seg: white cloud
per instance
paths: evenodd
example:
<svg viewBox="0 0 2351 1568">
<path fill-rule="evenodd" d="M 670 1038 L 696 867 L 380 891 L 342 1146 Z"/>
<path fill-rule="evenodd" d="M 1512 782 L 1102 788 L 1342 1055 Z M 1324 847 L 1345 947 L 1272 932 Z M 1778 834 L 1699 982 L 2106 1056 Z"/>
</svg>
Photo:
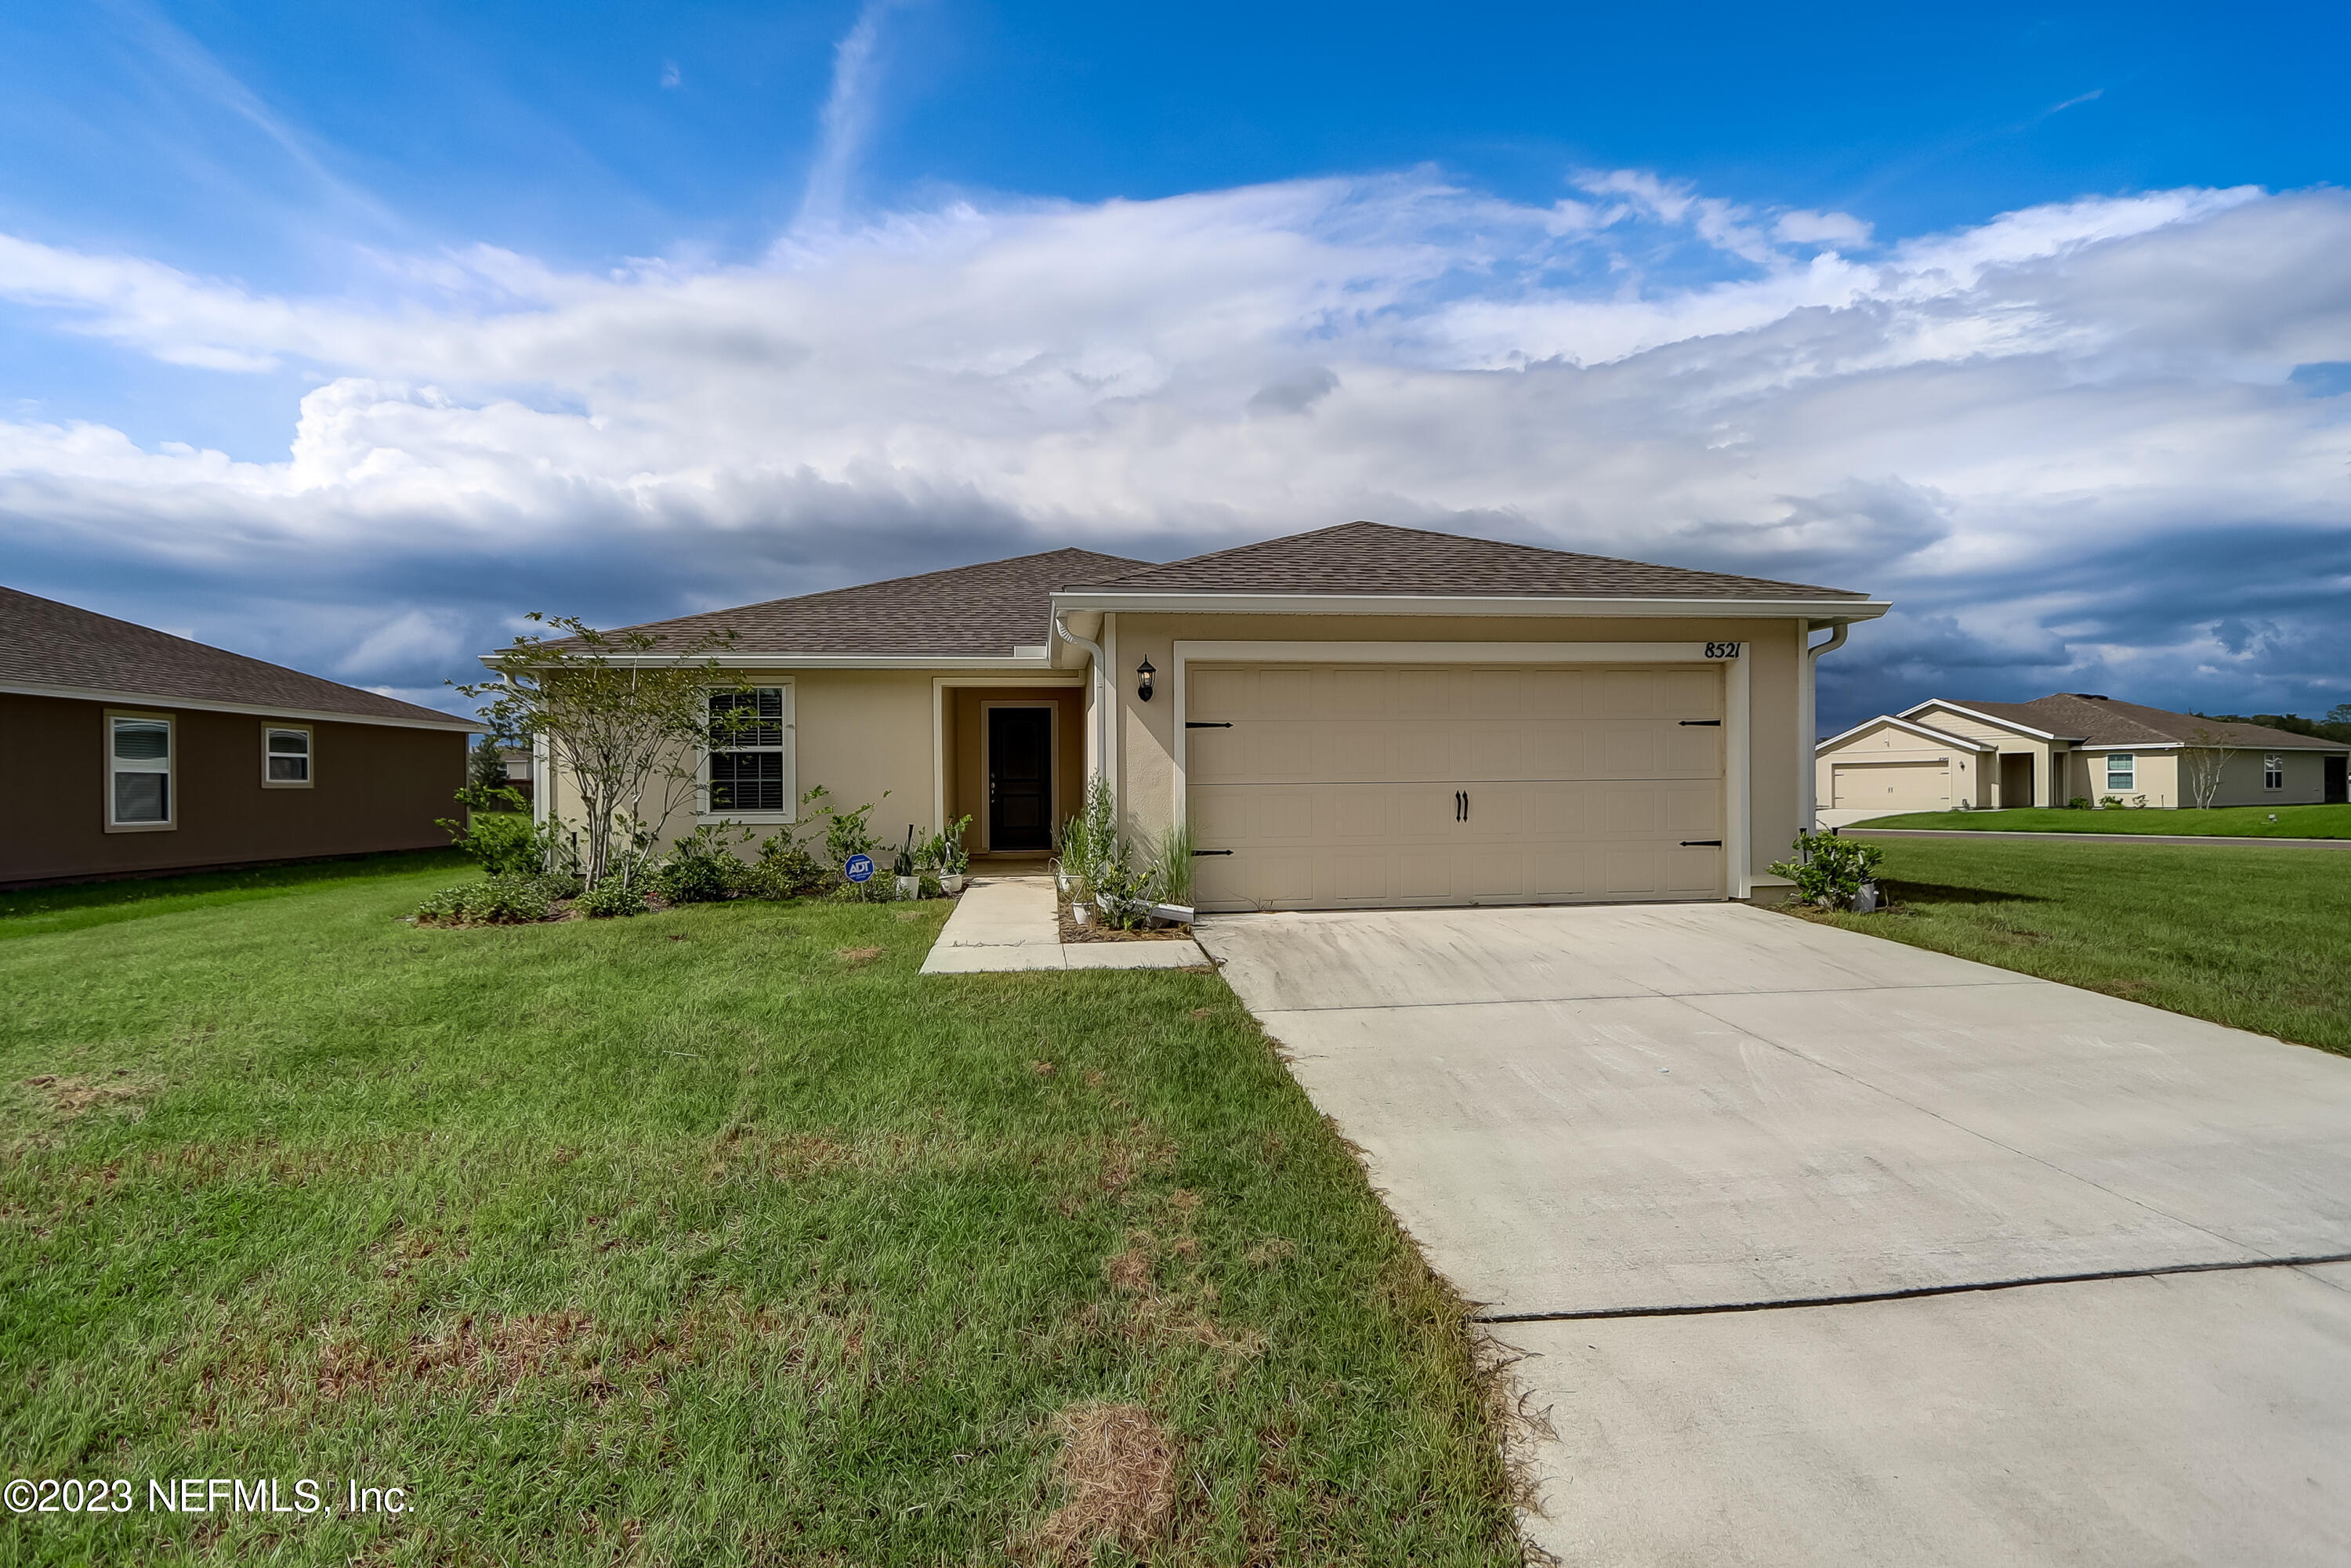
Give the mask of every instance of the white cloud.
<svg viewBox="0 0 2351 1568">
<path fill-rule="evenodd" d="M 75 422 L 0 423 L 0 502 L 14 557 L 48 583 L 132 574 L 231 586 L 215 625 L 278 627 L 261 653 L 413 687 L 528 607 L 639 618 L 1061 542 L 1163 554 L 1365 516 L 1888 591 L 1917 618 L 1857 635 L 1845 668 L 1879 673 L 2011 670 L 2029 686 L 2071 668 L 2129 668 L 2150 701 L 2252 685 L 2273 703 L 2348 676 L 2301 627 L 2351 571 L 2350 403 L 2287 380 L 2296 364 L 2351 360 L 2351 196 L 2191 190 L 2053 204 L 1869 251 L 1867 226 L 1842 214 L 1751 211 L 1638 172 L 1583 177 L 1578 200 L 1521 206 L 1416 174 L 1298 182 L 1144 202 L 947 204 L 854 227 L 796 228 L 758 266 L 644 262 L 595 276 L 494 250 L 377 258 L 338 296 L 276 297 L 131 256 L 88 256 L 0 235 L 0 297 L 129 352 L 231 374 L 290 366 L 312 377 L 282 460 L 248 463 Z M 2227 654 L 2208 628 L 2227 619 L 2278 628 Z"/>
</svg>

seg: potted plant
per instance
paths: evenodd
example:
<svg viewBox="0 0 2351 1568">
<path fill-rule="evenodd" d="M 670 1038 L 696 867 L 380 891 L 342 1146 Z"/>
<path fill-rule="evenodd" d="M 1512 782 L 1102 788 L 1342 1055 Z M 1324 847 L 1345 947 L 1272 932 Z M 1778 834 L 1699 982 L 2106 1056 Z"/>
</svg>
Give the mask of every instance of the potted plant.
<svg viewBox="0 0 2351 1568">
<path fill-rule="evenodd" d="M 967 872 L 969 856 L 963 841 L 963 834 L 972 820 L 967 814 L 948 825 L 933 841 L 939 847 L 936 870 L 943 892 L 949 895 L 958 894 L 964 886 Z"/>
<path fill-rule="evenodd" d="M 920 880 L 913 848 L 913 828 L 909 825 L 904 844 L 894 856 L 893 869 L 897 895 L 900 900 L 911 900 L 919 896 Z"/>
</svg>

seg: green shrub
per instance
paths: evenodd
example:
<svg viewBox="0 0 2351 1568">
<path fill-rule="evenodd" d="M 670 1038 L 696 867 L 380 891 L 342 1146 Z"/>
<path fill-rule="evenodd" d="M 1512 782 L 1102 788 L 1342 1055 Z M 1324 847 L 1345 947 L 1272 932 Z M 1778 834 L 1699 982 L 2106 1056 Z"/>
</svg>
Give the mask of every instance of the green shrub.
<svg viewBox="0 0 2351 1568">
<path fill-rule="evenodd" d="M 1792 880 L 1802 898 L 1826 908 L 1848 907 L 1865 882 L 1872 880 L 1885 852 L 1878 846 L 1826 834 L 1799 833 L 1793 844 L 1796 859 L 1771 863 L 1769 872 Z"/>
<path fill-rule="evenodd" d="M 584 881 L 577 872 L 566 870 L 544 873 L 533 879 L 553 902 L 576 898 L 584 889 Z"/>
<path fill-rule="evenodd" d="M 641 889 L 616 877 L 608 877 L 605 881 L 581 894 L 574 906 L 590 918 L 603 918 L 635 915 L 646 912 L 645 896 Z"/>
<path fill-rule="evenodd" d="M 540 877 L 509 874 L 437 892 L 421 903 L 415 918 L 424 924 L 511 924 L 544 921 L 551 915 L 554 897 Z"/>
<path fill-rule="evenodd" d="M 434 823 L 449 833 L 454 846 L 475 861 L 491 876 L 536 873 L 548 867 L 553 834 L 551 826 L 544 828 L 533 821 L 524 798 L 510 787 L 486 788 L 469 784 L 454 797 L 466 810 L 464 819 L 440 819 Z"/>
<path fill-rule="evenodd" d="M 786 831 L 770 836 L 761 843 L 758 859 L 744 870 L 738 885 L 746 896 L 773 900 L 789 899 L 822 890 L 839 875 L 837 869 L 829 869 Z"/>
<path fill-rule="evenodd" d="M 673 904 L 719 901 L 733 895 L 747 871 L 731 843 L 749 841 L 748 831 L 731 831 L 735 825 L 724 822 L 699 828 L 677 840 L 650 877 L 650 887 Z"/>
</svg>

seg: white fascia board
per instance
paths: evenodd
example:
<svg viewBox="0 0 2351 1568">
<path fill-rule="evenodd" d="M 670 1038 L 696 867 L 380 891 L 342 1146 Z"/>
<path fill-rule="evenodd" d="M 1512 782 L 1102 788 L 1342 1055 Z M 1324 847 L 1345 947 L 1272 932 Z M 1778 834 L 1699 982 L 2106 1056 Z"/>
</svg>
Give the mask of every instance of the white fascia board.
<svg viewBox="0 0 2351 1568">
<path fill-rule="evenodd" d="M 681 663 L 714 666 L 723 672 L 773 670 L 1046 671 L 1053 667 L 1049 656 L 1023 657 L 842 654 L 839 653 L 764 654 L 737 653 L 680 658 L 674 655 L 611 655 L 603 662 L 615 668 L 653 668 L 676 665 Z M 493 655 L 484 655 L 480 662 L 489 668 L 497 667 Z"/>
<path fill-rule="evenodd" d="M 488 724 L 453 716 L 439 721 L 230 702 L 86 687 L 58 686 L 16 682 L 0 682 L 0 693 L 125 706 L 280 718 L 308 722 L 339 723 L 476 734 L 489 733 Z"/>
<path fill-rule="evenodd" d="M 1869 620 L 1886 614 L 1889 601 L 1730 599 L 1610 598 L 1544 596 L 1367 594 L 1341 595 L 1214 593 L 1125 593 L 1080 591 L 1052 594 L 1055 612 L 1095 611 L 1127 613 L 1189 613 L 1482 616 L 1535 617 L 1771 619 L 1801 617 L 1818 622 Z"/>
<path fill-rule="evenodd" d="M 1978 753 L 1984 753 L 1997 750 L 1993 743 L 1942 732 L 1896 716 L 1881 715 L 1865 721 L 1834 737 L 1816 744 L 1815 754 L 1823 754 L 1843 742 L 1879 725 L 1891 725 L 1929 739 L 1938 745 L 1946 745 Z"/>
</svg>

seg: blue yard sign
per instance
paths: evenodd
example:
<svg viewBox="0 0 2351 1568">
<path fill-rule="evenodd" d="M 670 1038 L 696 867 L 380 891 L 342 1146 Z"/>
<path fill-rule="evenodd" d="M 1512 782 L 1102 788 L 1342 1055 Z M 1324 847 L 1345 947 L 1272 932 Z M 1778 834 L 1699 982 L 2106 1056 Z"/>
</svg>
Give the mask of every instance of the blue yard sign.
<svg viewBox="0 0 2351 1568">
<path fill-rule="evenodd" d="M 847 880 L 853 883 L 863 883 L 872 876 L 875 868 L 873 859 L 862 853 L 851 856 L 845 863 L 844 873 Z"/>
</svg>

